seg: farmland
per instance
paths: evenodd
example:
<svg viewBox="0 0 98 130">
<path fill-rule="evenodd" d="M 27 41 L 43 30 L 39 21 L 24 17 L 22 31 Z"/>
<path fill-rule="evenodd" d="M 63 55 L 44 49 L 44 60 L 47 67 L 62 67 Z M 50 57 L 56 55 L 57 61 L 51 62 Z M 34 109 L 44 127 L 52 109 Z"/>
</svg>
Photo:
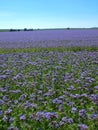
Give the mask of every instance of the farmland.
<svg viewBox="0 0 98 130">
<path fill-rule="evenodd" d="M 40 47 L 44 48 L 49 47 L 56 47 L 60 46 L 64 47 L 80 46 L 98 46 L 98 29 L 85 29 L 83 30 L 42 30 L 30 31 L 26 31 L 4 32 L 0 32 L 0 48 L 21 48 L 34 47 L 38 48 Z"/>
<path fill-rule="evenodd" d="M 98 30 L 92 30 L 54 30 L 38 31 L 22 32 L 24 31 L 16 32 L 0 32 L 0 129 L 3 130 L 56 130 L 54 129 L 63 130 L 98 130 Z"/>
</svg>

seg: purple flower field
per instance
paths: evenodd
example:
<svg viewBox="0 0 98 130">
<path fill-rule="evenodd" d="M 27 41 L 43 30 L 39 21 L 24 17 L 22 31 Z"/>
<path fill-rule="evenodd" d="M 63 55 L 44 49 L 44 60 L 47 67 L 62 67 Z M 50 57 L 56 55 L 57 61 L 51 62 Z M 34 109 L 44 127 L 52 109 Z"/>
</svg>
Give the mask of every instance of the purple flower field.
<svg viewBox="0 0 98 130">
<path fill-rule="evenodd" d="M 12 32 L 0 32 L 0 48 L 18 48 L 35 47 L 49 47 L 66 46 L 98 46 L 98 30 L 96 29 L 86 29 L 84 30 L 45 30 L 29 31 Z"/>
<path fill-rule="evenodd" d="M 80 46 L 78 47 L 86 46 L 86 48 L 91 47 L 98 47 L 98 35 L 97 30 L 58 30 L 51 30 L 53 31 L 48 30 L 48 31 L 19 32 L 0 32 L 0 130 L 63 130 L 98 130 L 98 50 L 79 50 L 79 48 L 73 49 L 73 47 Z M 66 50 L 66 46 L 72 47 L 71 51 Z M 58 46 L 62 46 L 58 51 L 55 47 L 60 47 Z M 35 47 L 35 51 L 34 48 L 21 49 L 28 47 Z M 6 51 L 2 50 L 6 47 Z M 50 47 L 54 47 L 55 48 L 49 48 Z M 17 48 L 16 50 L 12 48 Z M 28 51 L 26 50 L 31 49 Z"/>
</svg>

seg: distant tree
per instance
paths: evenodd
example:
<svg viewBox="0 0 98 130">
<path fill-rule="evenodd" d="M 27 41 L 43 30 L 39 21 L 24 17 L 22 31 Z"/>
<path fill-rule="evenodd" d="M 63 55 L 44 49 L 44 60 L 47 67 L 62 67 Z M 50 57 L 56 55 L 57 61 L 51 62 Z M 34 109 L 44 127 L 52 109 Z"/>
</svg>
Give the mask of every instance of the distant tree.
<svg viewBox="0 0 98 130">
<path fill-rule="evenodd" d="M 29 29 L 26 31 L 33 31 L 33 29 Z"/>
<path fill-rule="evenodd" d="M 12 29 L 8 30 L 11 31 L 12 31 Z"/>
<path fill-rule="evenodd" d="M 70 30 L 70 28 L 68 27 L 65 29 Z"/>
<path fill-rule="evenodd" d="M 24 28 L 24 31 L 27 31 L 27 28 Z"/>
<path fill-rule="evenodd" d="M 10 29 L 11 33 L 13 31 L 18 31 L 15 29 Z"/>
<path fill-rule="evenodd" d="M 29 29 L 29 31 L 33 31 L 33 29 Z"/>
</svg>

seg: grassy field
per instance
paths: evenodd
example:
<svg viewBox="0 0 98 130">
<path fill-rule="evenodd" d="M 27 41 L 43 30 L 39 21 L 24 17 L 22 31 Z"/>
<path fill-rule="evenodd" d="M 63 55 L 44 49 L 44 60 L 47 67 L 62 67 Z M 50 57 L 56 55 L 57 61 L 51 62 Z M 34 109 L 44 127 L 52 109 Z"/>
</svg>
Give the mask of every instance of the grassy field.
<svg viewBox="0 0 98 130">
<path fill-rule="evenodd" d="M 98 47 L 97 46 L 93 47 L 95 46 L 91 47 L 93 46 L 85 47 L 78 47 L 80 46 L 72 47 L 62 47 L 58 46 L 60 47 L 55 47 L 41 48 L 0 48 L 0 54 L 1 54 L 5 53 L 3 54 L 8 53 L 13 53 L 17 52 L 15 53 L 21 52 L 19 53 L 25 52 L 23 53 L 28 52 L 35 52 L 48 51 L 48 52 L 51 51 L 63 52 L 66 51 L 71 51 L 75 52 L 80 51 L 98 51 Z"/>
<path fill-rule="evenodd" d="M 56 130 L 54 129 L 63 130 L 98 130 L 98 47 L 58 47 L 54 48 L 50 48 L 28 48 L 22 49 L 16 48 L 18 49 L 0 49 L 0 130 Z"/>
</svg>

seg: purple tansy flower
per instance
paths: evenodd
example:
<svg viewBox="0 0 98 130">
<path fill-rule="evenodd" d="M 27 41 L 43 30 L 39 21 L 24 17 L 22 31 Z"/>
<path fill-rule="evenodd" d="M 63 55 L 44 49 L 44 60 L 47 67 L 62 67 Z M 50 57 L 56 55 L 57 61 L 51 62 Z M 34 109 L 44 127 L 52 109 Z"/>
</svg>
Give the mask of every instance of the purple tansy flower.
<svg viewBox="0 0 98 130">
<path fill-rule="evenodd" d="M 18 104 L 18 100 L 14 100 L 14 104 Z"/>
<path fill-rule="evenodd" d="M 8 91 L 3 88 L 0 88 L 0 92 L 4 93 L 4 92 Z"/>
<path fill-rule="evenodd" d="M 49 112 L 47 113 L 43 113 L 42 116 L 48 120 L 52 117 L 51 116 Z"/>
<path fill-rule="evenodd" d="M 94 108 L 92 107 L 89 108 L 90 111 L 94 111 Z"/>
<path fill-rule="evenodd" d="M 40 121 L 41 119 L 40 118 L 42 114 L 42 112 L 37 112 L 36 115 L 36 121 Z"/>
<path fill-rule="evenodd" d="M 6 86 L 6 89 L 9 90 L 10 88 L 10 86 Z"/>
<path fill-rule="evenodd" d="M 70 124 L 73 123 L 73 119 L 72 118 L 66 119 L 68 118 L 64 117 L 63 116 L 62 121 Z"/>
<path fill-rule="evenodd" d="M 69 90 L 77 90 L 73 87 L 75 86 L 70 86 L 66 89 Z"/>
<path fill-rule="evenodd" d="M 77 83 L 81 83 L 81 80 L 77 79 L 73 82 Z"/>
<path fill-rule="evenodd" d="M 8 101 L 8 97 L 6 96 L 4 96 L 3 99 L 4 101 Z"/>
<path fill-rule="evenodd" d="M 26 119 L 26 116 L 25 115 L 21 115 L 20 117 L 20 121 L 21 119 L 22 121 Z"/>
<path fill-rule="evenodd" d="M 97 90 L 98 90 L 98 86 L 93 87 Z"/>
<path fill-rule="evenodd" d="M 12 101 L 10 99 L 7 103 L 6 101 L 6 105 L 9 106 L 11 105 Z"/>
<path fill-rule="evenodd" d="M 56 127 L 56 130 L 59 126 L 59 125 L 56 121 L 52 121 L 52 123 L 55 129 Z"/>
<path fill-rule="evenodd" d="M 12 109 L 8 108 L 5 112 L 5 114 L 10 114 L 12 111 Z"/>
<path fill-rule="evenodd" d="M 55 123 L 54 126 L 56 129 L 59 127 L 59 124 Z"/>
<path fill-rule="evenodd" d="M 59 98 L 56 98 L 52 100 L 52 103 L 55 104 L 62 104 L 63 102 L 64 101 L 57 99 Z"/>
<path fill-rule="evenodd" d="M 38 117 L 40 117 L 42 114 L 42 112 L 37 112 L 36 115 Z"/>
<path fill-rule="evenodd" d="M 61 103 L 58 107 L 59 112 L 60 111 L 64 111 L 63 105 Z"/>
<path fill-rule="evenodd" d="M 32 113 L 29 117 L 31 118 L 29 119 L 33 119 L 34 117 L 34 115 Z"/>
<path fill-rule="evenodd" d="M 4 101 L 0 99 L 0 105 L 3 105 L 4 103 Z"/>
<path fill-rule="evenodd" d="M 70 94 L 71 99 L 72 98 L 76 98 L 76 96 L 72 94 Z"/>
<path fill-rule="evenodd" d="M 56 116 L 55 112 L 44 112 L 43 111 L 42 116 L 48 120 L 51 118 L 57 118 L 57 114 Z"/>
<path fill-rule="evenodd" d="M 17 74 L 17 75 L 12 78 L 15 80 L 17 80 L 22 78 L 24 76 L 20 73 Z"/>
<path fill-rule="evenodd" d="M 67 123 L 72 124 L 73 123 L 73 119 L 72 118 L 68 118 L 70 119 L 67 119 Z"/>
<path fill-rule="evenodd" d="M 63 95 L 58 97 L 60 98 L 58 99 L 62 99 L 63 100 L 65 96 Z"/>
<path fill-rule="evenodd" d="M 73 102 L 70 102 L 69 101 L 68 106 L 72 106 L 76 103 Z"/>
<path fill-rule="evenodd" d="M 79 98 L 81 96 L 79 94 L 75 94 L 76 98 Z"/>
<path fill-rule="evenodd" d="M 91 100 L 92 101 L 97 104 L 98 102 L 98 93 L 97 95 L 91 94 L 90 98 Z"/>
<path fill-rule="evenodd" d="M 67 120 L 66 116 L 65 118 L 64 116 L 62 119 L 63 122 L 66 122 Z"/>
<path fill-rule="evenodd" d="M 61 121 L 59 123 L 60 126 L 64 125 L 65 122 Z"/>
<path fill-rule="evenodd" d="M 8 76 L 6 75 L 0 75 L 0 80 L 6 79 Z"/>
<path fill-rule="evenodd" d="M 58 118 L 57 114 L 54 112 L 49 112 L 49 113 L 52 119 L 53 118 Z"/>
<path fill-rule="evenodd" d="M 42 95 L 45 97 L 50 96 L 49 92 L 45 93 Z"/>
<path fill-rule="evenodd" d="M 20 101 L 25 100 L 23 99 L 27 96 L 24 94 L 20 96 L 19 100 L 22 100 Z"/>
<path fill-rule="evenodd" d="M 71 111 L 71 113 L 75 113 L 77 110 L 77 108 L 73 107 Z"/>
<path fill-rule="evenodd" d="M 4 114 L 3 113 L 1 109 L 0 111 L 0 115 Z"/>
<path fill-rule="evenodd" d="M 86 117 L 86 111 L 87 110 L 83 109 L 79 111 L 79 116 L 82 117 Z"/>
<path fill-rule="evenodd" d="M 83 97 L 87 98 L 88 97 L 87 94 L 83 93 L 85 94 L 81 94 L 81 97 Z"/>
<path fill-rule="evenodd" d="M 78 126 L 80 129 L 81 130 L 88 130 L 88 126 L 84 124 L 78 124 Z"/>
<path fill-rule="evenodd" d="M 71 94 L 67 91 L 63 91 L 63 95 L 64 94 L 68 96 Z"/>
<path fill-rule="evenodd" d="M 93 94 L 90 95 L 90 100 L 93 101 L 95 100 L 95 95 Z"/>
<path fill-rule="evenodd" d="M 30 98 L 34 97 L 34 96 L 33 92 L 31 95 L 30 93 Z"/>
<path fill-rule="evenodd" d="M 38 94 L 42 94 L 42 90 L 40 90 L 39 89 Z"/>
<path fill-rule="evenodd" d="M 30 107 L 35 108 L 37 107 L 37 104 L 30 104 Z"/>
<path fill-rule="evenodd" d="M 92 119 L 98 119 L 98 114 L 91 114 L 90 117 L 90 119 L 94 120 Z"/>
<path fill-rule="evenodd" d="M 57 118 L 58 117 L 55 112 L 37 112 L 36 115 L 36 117 L 40 119 L 40 117 L 43 117 L 47 119 L 48 120 L 52 118 Z"/>
<path fill-rule="evenodd" d="M 5 122 L 9 119 L 8 118 L 5 114 L 2 120 Z"/>
<path fill-rule="evenodd" d="M 31 105 L 27 100 L 25 104 L 24 102 L 25 109 L 28 109 Z"/>
<path fill-rule="evenodd" d="M 96 95 L 95 96 L 95 101 L 98 105 L 98 94 Z"/>
<path fill-rule="evenodd" d="M 10 90 L 11 93 L 16 93 L 14 94 L 21 93 L 21 90 Z"/>
<path fill-rule="evenodd" d="M 9 123 L 11 123 L 15 120 L 11 117 L 10 116 Z"/>
<path fill-rule="evenodd" d="M 20 130 L 16 127 L 11 126 L 9 127 L 8 128 L 7 130 Z"/>
</svg>

